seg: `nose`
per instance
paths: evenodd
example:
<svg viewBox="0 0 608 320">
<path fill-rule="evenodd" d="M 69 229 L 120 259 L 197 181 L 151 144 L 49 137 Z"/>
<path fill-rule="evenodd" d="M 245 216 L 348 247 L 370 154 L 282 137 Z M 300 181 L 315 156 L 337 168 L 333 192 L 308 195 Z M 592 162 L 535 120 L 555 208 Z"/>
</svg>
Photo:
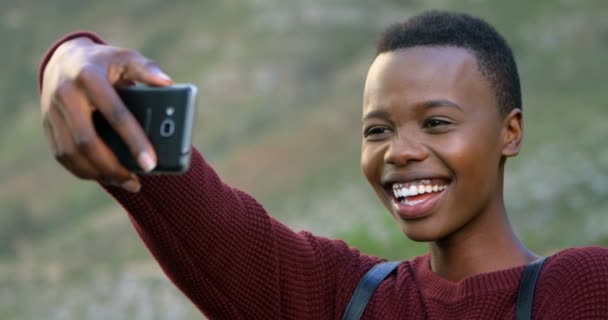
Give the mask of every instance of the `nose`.
<svg viewBox="0 0 608 320">
<path fill-rule="evenodd" d="M 426 147 L 414 137 L 403 136 L 399 136 L 392 140 L 386 153 L 385 154 L 385 162 L 397 166 L 404 166 L 412 162 L 420 162 L 427 158 L 429 153 L 428 148 Z"/>
</svg>

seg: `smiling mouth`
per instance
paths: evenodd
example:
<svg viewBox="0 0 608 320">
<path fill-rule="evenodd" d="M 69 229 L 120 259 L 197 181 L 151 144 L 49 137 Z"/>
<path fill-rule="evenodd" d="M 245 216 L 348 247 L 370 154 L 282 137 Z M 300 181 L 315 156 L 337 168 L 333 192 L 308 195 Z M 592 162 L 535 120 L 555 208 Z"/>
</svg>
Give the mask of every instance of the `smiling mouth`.
<svg viewBox="0 0 608 320">
<path fill-rule="evenodd" d="M 443 183 L 434 183 L 429 179 L 422 180 L 404 183 L 394 183 L 392 187 L 394 198 L 401 203 L 404 204 L 413 206 L 424 201 L 430 194 L 440 192 L 447 188 L 447 184 Z M 428 196 L 422 196 L 426 194 Z"/>
<path fill-rule="evenodd" d="M 395 182 L 385 186 L 386 191 L 393 201 L 393 206 L 398 214 L 404 218 L 417 218 L 425 216 L 431 213 L 431 210 L 442 194 L 448 187 L 451 181 L 444 179 L 420 179 L 404 182 Z"/>
</svg>

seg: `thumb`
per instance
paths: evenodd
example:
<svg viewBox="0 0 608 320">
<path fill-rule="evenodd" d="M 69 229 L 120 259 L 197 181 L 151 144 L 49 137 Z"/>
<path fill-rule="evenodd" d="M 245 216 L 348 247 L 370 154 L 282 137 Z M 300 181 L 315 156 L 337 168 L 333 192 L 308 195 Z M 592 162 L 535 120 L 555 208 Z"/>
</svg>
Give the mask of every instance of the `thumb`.
<svg viewBox="0 0 608 320">
<path fill-rule="evenodd" d="M 130 59 L 125 66 L 123 77 L 125 80 L 136 81 L 152 86 L 168 86 L 173 83 L 170 77 L 164 72 L 161 69 L 156 63 L 138 54 L 134 59 Z"/>
</svg>

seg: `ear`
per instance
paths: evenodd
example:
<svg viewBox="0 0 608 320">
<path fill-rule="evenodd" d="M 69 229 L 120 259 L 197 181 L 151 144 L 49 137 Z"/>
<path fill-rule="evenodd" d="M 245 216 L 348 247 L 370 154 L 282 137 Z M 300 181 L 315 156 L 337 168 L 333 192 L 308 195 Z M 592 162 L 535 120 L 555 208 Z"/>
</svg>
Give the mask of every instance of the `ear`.
<svg viewBox="0 0 608 320">
<path fill-rule="evenodd" d="M 521 147 L 523 136 L 523 115 L 520 108 L 515 108 L 505 117 L 503 123 L 502 136 L 503 146 L 502 151 L 502 155 L 506 157 L 513 157 L 518 155 Z"/>
</svg>

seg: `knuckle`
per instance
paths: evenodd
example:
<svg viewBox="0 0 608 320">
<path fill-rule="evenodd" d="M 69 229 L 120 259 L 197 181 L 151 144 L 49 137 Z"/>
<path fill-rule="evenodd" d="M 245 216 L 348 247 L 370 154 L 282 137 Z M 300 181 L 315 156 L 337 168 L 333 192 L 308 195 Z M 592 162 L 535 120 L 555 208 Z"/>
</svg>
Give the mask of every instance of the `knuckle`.
<svg viewBox="0 0 608 320">
<path fill-rule="evenodd" d="M 108 121 L 114 125 L 118 125 L 126 123 L 130 116 L 130 112 L 129 111 L 126 107 L 119 105 L 114 105 L 111 110 L 108 117 Z"/>
<path fill-rule="evenodd" d="M 120 164 L 117 162 L 112 162 L 105 167 L 102 173 L 102 175 L 106 180 L 111 181 L 117 182 L 122 181 L 126 179 L 125 175 L 120 168 Z"/>
<path fill-rule="evenodd" d="M 86 153 L 90 150 L 92 149 L 95 136 L 89 132 L 78 132 L 75 136 L 74 138 L 74 142 L 77 149 L 82 152 Z"/>
<path fill-rule="evenodd" d="M 66 160 L 66 155 L 61 152 L 57 152 L 59 151 L 55 152 L 54 153 L 54 157 L 58 163 L 64 164 Z"/>
<path fill-rule="evenodd" d="M 136 50 L 128 48 L 117 48 L 116 51 L 116 55 L 122 60 L 128 60 L 136 58 L 140 56 L 140 55 Z"/>
<path fill-rule="evenodd" d="M 141 61 L 142 66 L 146 69 L 160 69 L 160 68 L 159 64 L 155 61 L 142 56 Z"/>
<path fill-rule="evenodd" d="M 132 68 L 136 70 L 140 70 L 150 68 L 158 67 L 158 65 L 155 61 L 150 59 L 138 52 L 134 50 L 132 50 L 130 55 L 129 56 L 128 62 Z"/>
<path fill-rule="evenodd" d="M 97 171 L 94 175 L 89 178 L 89 179 L 94 180 L 105 186 L 112 186 L 114 180 L 111 178 L 107 176 L 102 172 L 101 171 Z"/>
<path fill-rule="evenodd" d="M 54 101 L 62 105 L 65 105 L 65 103 L 69 98 L 71 94 L 73 91 L 73 86 L 71 82 L 69 81 L 62 81 L 62 82 L 58 84 L 57 88 L 54 93 L 53 97 L 53 101 Z"/>
<path fill-rule="evenodd" d="M 90 83 L 95 81 L 98 77 L 100 72 L 99 67 L 96 66 L 92 64 L 87 64 L 82 67 L 78 72 L 76 76 L 76 79 L 81 83 Z"/>
<path fill-rule="evenodd" d="M 60 163 L 64 165 L 68 164 L 73 154 L 68 151 L 70 150 L 63 149 L 59 149 L 54 152 L 54 156 L 56 160 Z"/>
<path fill-rule="evenodd" d="M 116 160 L 114 159 L 108 158 L 99 166 L 100 176 L 104 179 L 112 180 L 115 179 L 116 164 Z"/>
</svg>

